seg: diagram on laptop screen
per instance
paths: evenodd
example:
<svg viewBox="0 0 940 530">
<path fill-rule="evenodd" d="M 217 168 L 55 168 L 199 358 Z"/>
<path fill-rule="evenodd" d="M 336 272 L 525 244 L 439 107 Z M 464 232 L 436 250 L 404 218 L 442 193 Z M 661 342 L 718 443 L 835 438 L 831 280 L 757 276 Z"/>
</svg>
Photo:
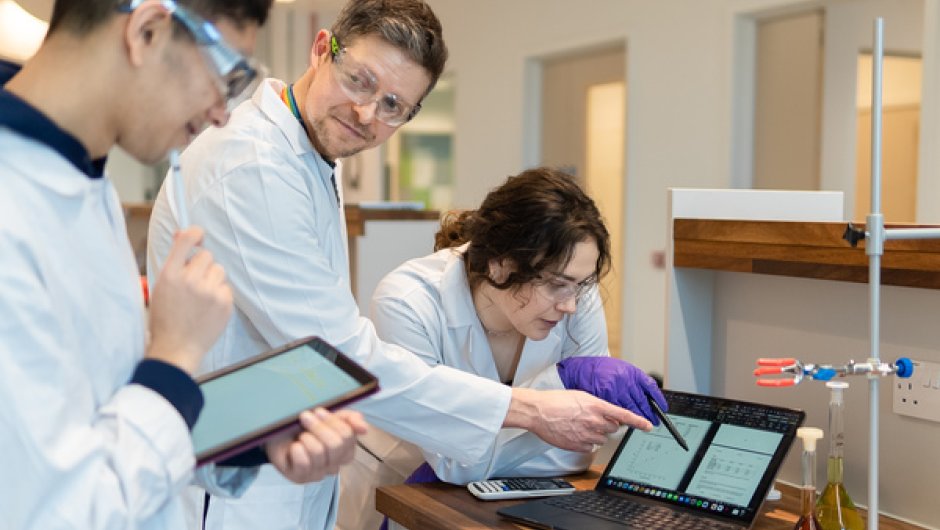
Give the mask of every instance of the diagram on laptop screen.
<svg viewBox="0 0 940 530">
<path fill-rule="evenodd" d="M 648 433 L 634 432 L 621 451 L 609 474 L 623 480 L 630 480 L 666 489 L 676 490 L 690 465 L 710 426 L 710 421 L 681 416 L 669 416 L 688 444 L 689 451 L 682 450 L 664 426 L 660 425 Z"/>
<path fill-rule="evenodd" d="M 782 433 L 768 431 L 733 425 L 721 425 L 686 490 L 687 493 L 747 507 L 783 437 Z"/>
</svg>

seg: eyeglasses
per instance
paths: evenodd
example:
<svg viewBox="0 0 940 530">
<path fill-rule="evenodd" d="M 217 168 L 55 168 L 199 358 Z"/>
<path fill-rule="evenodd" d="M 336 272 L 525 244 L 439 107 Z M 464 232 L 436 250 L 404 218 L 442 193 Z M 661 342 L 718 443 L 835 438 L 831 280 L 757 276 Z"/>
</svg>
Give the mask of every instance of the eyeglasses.
<svg viewBox="0 0 940 530">
<path fill-rule="evenodd" d="M 252 59 L 246 57 L 226 44 L 221 34 L 214 25 L 171 0 L 160 0 L 163 6 L 192 36 L 202 52 L 213 72 L 220 93 L 228 102 L 237 98 L 258 80 L 258 67 Z M 119 6 L 118 10 L 125 13 L 133 12 L 145 0 L 132 0 Z"/>
<path fill-rule="evenodd" d="M 392 127 L 397 127 L 411 120 L 421 109 L 420 103 L 413 105 L 406 102 L 396 94 L 391 93 L 379 94 L 379 83 L 375 76 L 365 67 L 356 63 L 349 57 L 345 48 L 340 46 L 335 36 L 331 36 L 331 54 L 334 73 L 339 85 L 350 99 L 357 105 L 363 105 L 377 103 L 376 112 L 376 119 Z"/>
<path fill-rule="evenodd" d="M 549 278 L 543 278 L 538 281 L 537 286 L 541 293 L 546 297 L 558 304 L 565 303 L 573 298 L 577 301 L 586 291 L 597 283 L 597 277 L 593 275 L 580 282 L 575 282 L 567 279 L 556 273 L 550 273 L 553 275 Z"/>
</svg>

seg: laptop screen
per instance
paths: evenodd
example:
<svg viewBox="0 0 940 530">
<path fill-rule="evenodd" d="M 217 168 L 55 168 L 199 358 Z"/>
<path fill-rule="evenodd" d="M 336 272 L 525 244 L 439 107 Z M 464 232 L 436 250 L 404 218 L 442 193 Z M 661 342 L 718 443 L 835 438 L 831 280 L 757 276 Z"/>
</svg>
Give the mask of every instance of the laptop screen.
<svg viewBox="0 0 940 530">
<path fill-rule="evenodd" d="M 665 391 L 669 406 L 668 415 L 689 446 L 689 452 L 683 450 L 662 424 L 649 433 L 632 429 L 628 431 L 600 480 L 597 488 L 623 492 L 749 524 L 756 515 L 792 443 L 797 428 L 802 424 L 805 414 L 801 411 L 759 404 L 685 393 Z"/>
</svg>

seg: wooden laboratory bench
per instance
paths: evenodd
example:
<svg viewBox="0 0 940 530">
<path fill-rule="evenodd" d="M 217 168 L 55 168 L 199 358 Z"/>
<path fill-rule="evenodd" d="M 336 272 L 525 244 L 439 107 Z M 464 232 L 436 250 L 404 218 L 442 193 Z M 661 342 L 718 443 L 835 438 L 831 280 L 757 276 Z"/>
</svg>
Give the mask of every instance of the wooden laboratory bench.
<svg viewBox="0 0 940 530">
<path fill-rule="evenodd" d="M 526 527 L 501 518 L 496 512 L 499 508 L 516 504 L 525 500 L 495 501 L 481 501 L 472 496 L 464 487 L 439 483 L 427 484 L 384 486 L 376 490 L 376 509 L 398 523 L 412 530 L 449 530 L 518 529 Z M 784 496 L 780 501 L 765 503 L 764 510 L 752 530 L 791 530 L 799 515 L 800 502 L 797 490 L 789 485 L 777 484 Z M 593 467 L 585 473 L 566 478 L 579 489 L 592 489 L 604 469 L 599 467 Z M 878 527 L 883 530 L 922 530 L 924 528 L 882 516 Z M 860 510 L 864 518 L 864 510 Z"/>
<path fill-rule="evenodd" d="M 673 228 L 674 267 L 683 267 L 866 283 L 868 279 L 868 260 L 863 239 L 855 249 L 842 237 L 848 222 L 806 222 L 675 219 Z M 886 285 L 940 289 L 940 240 L 896 240 L 885 242 L 885 252 L 882 257 L 881 282 Z M 886 228 L 902 228 L 924 227 L 920 225 L 890 225 Z M 857 228 L 864 229 L 864 224 L 855 224 Z"/>
</svg>

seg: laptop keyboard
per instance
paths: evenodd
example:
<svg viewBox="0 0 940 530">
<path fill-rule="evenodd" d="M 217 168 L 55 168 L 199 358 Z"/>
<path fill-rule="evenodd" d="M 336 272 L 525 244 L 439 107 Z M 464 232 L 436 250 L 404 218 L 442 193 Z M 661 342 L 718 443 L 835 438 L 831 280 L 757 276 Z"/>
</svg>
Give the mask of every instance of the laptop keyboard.
<svg viewBox="0 0 940 530">
<path fill-rule="evenodd" d="M 667 528 L 671 530 L 741 530 L 739 526 L 694 516 L 681 512 L 635 502 L 629 499 L 611 495 L 603 495 L 592 492 L 557 497 L 542 500 L 547 504 L 621 523 L 635 525 L 639 528 Z"/>
</svg>

